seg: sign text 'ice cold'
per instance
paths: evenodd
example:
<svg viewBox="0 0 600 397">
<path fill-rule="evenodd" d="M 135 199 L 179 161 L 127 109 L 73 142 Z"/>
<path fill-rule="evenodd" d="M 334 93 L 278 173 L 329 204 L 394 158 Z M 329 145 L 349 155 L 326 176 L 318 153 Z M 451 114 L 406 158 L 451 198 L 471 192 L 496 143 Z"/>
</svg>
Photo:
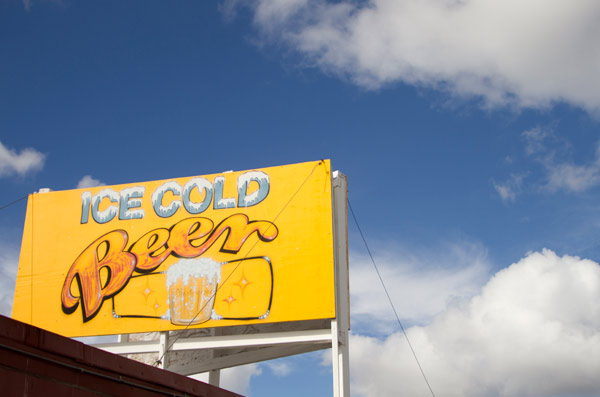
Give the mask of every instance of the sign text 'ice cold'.
<svg viewBox="0 0 600 397">
<path fill-rule="evenodd" d="M 222 175 L 215 177 L 212 182 L 202 177 L 191 178 L 184 186 L 175 181 L 167 181 L 153 191 L 150 197 L 153 210 L 159 217 L 167 218 L 172 216 L 183 207 L 189 214 L 200 214 L 210 207 L 211 202 L 215 210 L 222 209 L 253 206 L 264 200 L 268 195 L 270 186 L 268 174 L 261 171 L 250 171 L 240 175 L 237 179 L 237 199 L 233 197 L 222 197 L 226 178 Z M 87 191 L 82 194 L 82 207 L 81 224 L 88 223 L 90 213 L 95 223 L 104 224 L 116 218 L 120 220 L 143 219 L 146 213 L 142 207 L 142 201 L 146 192 L 144 186 L 135 186 L 123 189 L 118 192 L 109 188 L 104 189 L 93 195 Z M 192 197 L 196 197 L 196 202 Z M 193 194 L 195 190 L 197 194 Z"/>
</svg>

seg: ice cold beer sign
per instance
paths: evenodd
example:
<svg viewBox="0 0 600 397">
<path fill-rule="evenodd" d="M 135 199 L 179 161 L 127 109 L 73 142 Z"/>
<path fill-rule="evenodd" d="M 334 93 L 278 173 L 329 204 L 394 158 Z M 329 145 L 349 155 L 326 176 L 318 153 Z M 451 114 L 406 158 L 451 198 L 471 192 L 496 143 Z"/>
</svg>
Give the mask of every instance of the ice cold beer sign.
<svg viewBox="0 0 600 397">
<path fill-rule="evenodd" d="M 184 327 L 209 327 L 335 317 L 332 234 L 331 225 L 331 182 L 329 160 L 271 168 L 126 185 L 31 195 L 29 200 L 12 317 L 70 336 L 98 335 L 131 332 L 174 330 Z"/>
</svg>

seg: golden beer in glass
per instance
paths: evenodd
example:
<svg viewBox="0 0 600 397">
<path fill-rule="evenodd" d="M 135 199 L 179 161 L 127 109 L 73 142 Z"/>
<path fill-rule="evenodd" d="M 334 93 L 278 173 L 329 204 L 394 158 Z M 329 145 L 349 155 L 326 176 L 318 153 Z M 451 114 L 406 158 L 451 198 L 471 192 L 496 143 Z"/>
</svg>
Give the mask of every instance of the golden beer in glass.
<svg viewBox="0 0 600 397">
<path fill-rule="evenodd" d="M 217 287 L 220 280 L 221 264 L 209 258 L 195 258 L 191 259 L 183 259 L 171 266 L 167 271 L 167 285 L 169 297 L 170 320 L 172 324 L 185 326 L 199 324 L 208 321 L 212 315 Z"/>
</svg>

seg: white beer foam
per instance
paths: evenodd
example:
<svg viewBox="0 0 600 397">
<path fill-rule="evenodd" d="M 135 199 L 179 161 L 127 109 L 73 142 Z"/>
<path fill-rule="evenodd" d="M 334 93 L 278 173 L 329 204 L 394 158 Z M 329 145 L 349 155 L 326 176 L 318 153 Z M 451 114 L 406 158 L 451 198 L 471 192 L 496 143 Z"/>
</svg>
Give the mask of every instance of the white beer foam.
<svg viewBox="0 0 600 397">
<path fill-rule="evenodd" d="M 189 259 L 183 259 L 173 264 L 167 271 L 167 287 L 169 287 L 177 282 L 178 279 L 182 279 L 184 285 L 187 285 L 190 278 L 205 278 L 210 281 L 213 281 L 216 277 L 216 282 L 219 283 L 221 274 L 221 263 L 215 261 L 209 258 L 193 258 Z"/>
</svg>

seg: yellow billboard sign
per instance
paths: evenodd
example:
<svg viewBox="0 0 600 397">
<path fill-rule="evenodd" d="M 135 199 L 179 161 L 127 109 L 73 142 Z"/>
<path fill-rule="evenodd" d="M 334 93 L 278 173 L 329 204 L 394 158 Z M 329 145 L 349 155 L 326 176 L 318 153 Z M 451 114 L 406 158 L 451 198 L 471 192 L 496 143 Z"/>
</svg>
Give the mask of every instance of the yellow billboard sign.
<svg viewBox="0 0 600 397">
<path fill-rule="evenodd" d="M 257 323 L 292 321 L 335 317 L 335 301 L 330 161 L 324 160 L 277 167 L 131 184 L 33 194 L 29 196 L 12 316 L 16 319 L 68 336 L 82 336 L 184 329 L 188 327 L 215 327 Z"/>
</svg>

